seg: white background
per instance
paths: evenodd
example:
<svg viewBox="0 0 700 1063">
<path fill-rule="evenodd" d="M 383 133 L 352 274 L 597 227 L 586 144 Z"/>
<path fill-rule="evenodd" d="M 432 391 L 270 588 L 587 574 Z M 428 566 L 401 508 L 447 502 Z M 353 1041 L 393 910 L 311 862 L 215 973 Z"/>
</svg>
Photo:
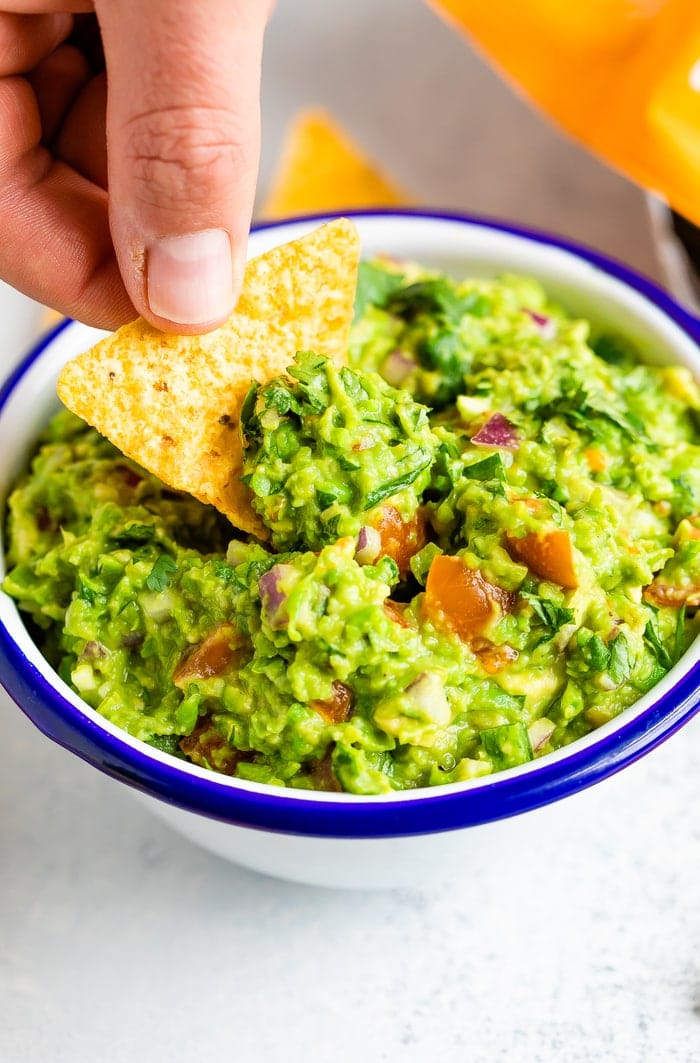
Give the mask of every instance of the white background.
<svg viewBox="0 0 700 1063">
<path fill-rule="evenodd" d="M 3 696 L 0 777 L 0 1059 L 12 1063 L 149 1060 L 188 1061 L 435 1061 L 691 1061 L 700 1057 L 700 720 L 626 772 L 580 796 L 516 823 L 510 847 L 473 846 L 458 877 L 427 890 L 356 894 L 298 887 L 248 874 L 194 848 L 159 823 L 125 789 L 45 740 Z M 563 139 L 518 101 L 419 0 L 280 0 L 268 37 L 264 84 L 263 183 L 273 167 L 284 122 L 300 105 L 324 103 L 421 203 L 493 213 L 578 237 L 654 275 L 656 269 L 642 196 Z M 16 359 L 37 325 L 36 309 L 4 290 L 0 295 L 0 340 L 5 365 Z"/>
</svg>

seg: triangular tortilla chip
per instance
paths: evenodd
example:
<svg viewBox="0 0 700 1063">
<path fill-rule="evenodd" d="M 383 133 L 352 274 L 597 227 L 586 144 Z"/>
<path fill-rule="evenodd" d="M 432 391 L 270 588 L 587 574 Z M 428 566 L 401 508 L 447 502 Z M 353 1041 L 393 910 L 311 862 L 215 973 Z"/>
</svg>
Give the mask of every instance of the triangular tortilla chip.
<svg viewBox="0 0 700 1063">
<path fill-rule="evenodd" d="M 243 457 L 238 425 L 241 406 L 252 380 L 264 383 L 286 370 L 298 349 L 314 350 L 342 363 L 346 358 L 359 258 L 359 238 L 354 224 L 340 218 L 291 243 L 273 249 L 248 263 L 242 293 L 235 311 L 223 327 L 202 336 L 179 336 L 162 333 L 141 319 L 118 330 L 64 367 L 59 377 L 58 392 L 64 404 L 112 441 L 120 450 L 170 485 L 215 506 L 240 528 L 266 538 L 268 533 L 251 507 L 249 490 L 240 480 Z"/>
<path fill-rule="evenodd" d="M 375 164 L 369 160 L 330 116 L 317 108 L 302 112 L 295 118 L 287 133 L 275 180 L 261 211 L 262 216 L 270 218 L 299 215 L 304 213 L 406 205 L 408 197 L 385 178 Z"/>
</svg>

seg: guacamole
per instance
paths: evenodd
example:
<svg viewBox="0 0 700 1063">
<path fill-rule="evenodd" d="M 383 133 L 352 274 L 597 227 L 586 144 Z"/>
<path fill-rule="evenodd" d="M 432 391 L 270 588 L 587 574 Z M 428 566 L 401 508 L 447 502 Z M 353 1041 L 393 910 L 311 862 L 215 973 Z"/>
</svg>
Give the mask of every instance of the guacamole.
<svg viewBox="0 0 700 1063">
<path fill-rule="evenodd" d="M 260 783 L 372 794 L 465 780 L 528 762 L 561 747 L 617 716 L 667 673 L 697 633 L 700 598 L 700 392 L 686 369 L 646 367 L 625 337 L 598 332 L 550 302 L 538 282 L 522 277 L 457 281 L 415 266 L 378 260 L 361 264 L 348 367 L 339 368 L 316 352 L 300 352 L 286 376 L 250 390 L 240 417 L 245 456 L 243 479 L 270 539 L 244 538 L 211 508 L 166 487 L 66 410 L 54 417 L 7 506 L 8 573 L 3 588 L 16 599 L 47 659 L 91 707 L 138 739 L 206 768 Z"/>
</svg>

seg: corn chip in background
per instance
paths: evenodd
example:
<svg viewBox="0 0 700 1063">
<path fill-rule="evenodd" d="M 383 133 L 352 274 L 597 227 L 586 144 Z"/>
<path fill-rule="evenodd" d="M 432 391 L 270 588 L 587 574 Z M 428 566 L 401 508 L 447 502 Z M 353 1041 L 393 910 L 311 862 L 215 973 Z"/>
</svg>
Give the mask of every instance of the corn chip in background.
<svg viewBox="0 0 700 1063">
<path fill-rule="evenodd" d="M 408 196 L 389 180 L 329 114 L 317 107 L 298 112 L 288 127 L 273 181 L 260 213 L 261 218 L 280 218 L 306 213 L 406 205 L 409 201 Z"/>
</svg>

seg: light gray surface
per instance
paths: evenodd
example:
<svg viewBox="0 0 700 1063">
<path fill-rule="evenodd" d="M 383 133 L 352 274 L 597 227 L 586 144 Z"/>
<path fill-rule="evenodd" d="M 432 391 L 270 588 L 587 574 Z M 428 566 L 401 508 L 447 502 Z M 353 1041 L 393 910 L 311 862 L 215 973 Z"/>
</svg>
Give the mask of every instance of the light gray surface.
<svg viewBox="0 0 700 1063">
<path fill-rule="evenodd" d="M 264 1063 L 268 1060 L 473 1061 L 689 1061 L 700 1057 L 700 807 L 697 769 L 700 721 L 615 779 L 518 825 L 511 851 L 477 847 L 458 880 L 426 891 L 360 895 L 303 889 L 248 874 L 193 848 L 156 821 L 126 791 L 46 740 L 2 697 L 3 763 L 0 778 L 0 1059 L 12 1063 L 153 1060 Z M 513 217 L 578 236 L 649 271 L 655 271 L 642 197 L 528 113 L 429 12 L 413 0 L 334 2 L 281 0 L 270 32 L 265 74 L 263 174 L 269 174 L 283 121 L 301 104 L 324 102 L 419 200 Z M 0 334 L 8 359 L 16 353 L 11 333 L 26 307 L 0 293 Z"/>
<path fill-rule="evenodd" d="M 509 851 L 476 845 L 458 880 L 421 892 L 348 893 L 309 889 L 266 879 L 232 867 L 182 841 L 148 814 L 125 790 L 38 736 L 25 719 L 2 703 L 4 765 L 0 780 L 0 843 L 1 849 L 0 1058 L 13 1063 L 150 1060 L 256 1063 L 278 1059 L 425 1063 L 429 1060 L 570 1063 L 648 1061 L 690 1063 L 700 1043 L 700 912 L 697 905 L 700 840 L 697 760 L 700 720 L 633 768 L 577 797 L 520 822 Z"/>
</svg>

